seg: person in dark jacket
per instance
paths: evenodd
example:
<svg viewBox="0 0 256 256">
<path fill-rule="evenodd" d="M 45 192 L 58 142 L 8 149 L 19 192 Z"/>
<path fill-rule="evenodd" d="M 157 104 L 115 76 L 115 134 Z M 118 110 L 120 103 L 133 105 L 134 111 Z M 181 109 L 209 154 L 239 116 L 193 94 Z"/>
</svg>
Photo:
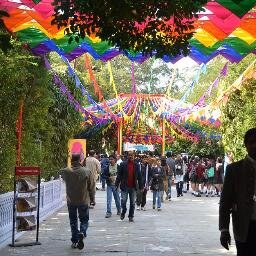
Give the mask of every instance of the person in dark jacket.
<svg viewBox="0 0 256 256">
<path fill-rule="evenodd" d="M 220 240 L 222 246 L 228 250 L 231 242 L 230 232 L 229 234 L 230 214 L 232 213 L 233 228 L 234 236 L 236 242 L 237 252 L 237 256 L 252 256 L 256 255 L 256 200 L 256 128 L 252 128 L 245 133 L 244 142 L 248 154 L 245 158 L 237 162 L 235 162 L 227 166 L 226 173 L 224 181 L 223 190 L 221 194 L 219 212 L 219 230 L 221 231 Z"/>
<path fill-rule="evenodd" d="M 120 215 L 121 213 L 121 209 L 119 191 L 116 189 L 115 184 L 115 183 L 117 175 L 117 167 L 116 158 L 114 155 L 110 155 L 109 158 L 109 162 L 110 164 L 105 168 L 103 173 L 102 175 L 105 180 L 106 180 L 107 186 L 107 211 L 105 216 L 106 218 L 110 218 L 112 215 L 111 207 L 112 201 L 112 193 L 114 198 L 117 210 L 117 215 Z"/>
<path fill-rule="evenodd" d="M 119 167 L 118 168 L 118 173 L 115 184 L 117 190 L 120 184 L 121 194 L 121 205 L 122 211 L 120 217 L 121 221 L 122 220 L 126 217 L 125 216 L 127 210 L 126 203 L 127 205 L 128 195 L 129 195 L 130 204 L 129 213 L 128 217 L 130 222 L 134 221 L 135 200 L 136 194 L 136 190 L 143 190 L 142 180 L 141 175 L 139 168 L 139 164 L 138 163 L 134 161 L 134 154 L 131 150 L 129 153 L 128 151 L 128 160 L 121 163 Z"/>
<path fill-rule="evenodd" d="M 105 178 L 104 174 L 110 163 L 109 164 L 109 160 L 106 154 L 103 154 L 100 160 L 101 168 L 100 179 L 102 186 L 102 191 L 105 191 L 106 178 Z"/>
<path fill-rule="evenodd" d="M 149 188 L 149 184 L 151 177 L 151 167 L 148 162 L 148 159 L 144 157 L 142 160 L 142 162 L 140 164 L 140 170 L 142 179 L 143 191 L 137 190 L 137 197 L 136 202 L 137 206 L 137 210 L 146 210 L 146 200 L 147 192 Z"/>
<path fill-rule="evenodd" d="M 150 183 L 150 188 L 153 193 L 153 209 L 155 209 L 157 203 L 157 210 L 160 211 L 161 209 L 161 198 L 164 188 L 164 183 L 163 181 L 165 174 L 160 162 L 161 161 L 155 160 L 152 166 L 152 177 Z"/>
</svg>

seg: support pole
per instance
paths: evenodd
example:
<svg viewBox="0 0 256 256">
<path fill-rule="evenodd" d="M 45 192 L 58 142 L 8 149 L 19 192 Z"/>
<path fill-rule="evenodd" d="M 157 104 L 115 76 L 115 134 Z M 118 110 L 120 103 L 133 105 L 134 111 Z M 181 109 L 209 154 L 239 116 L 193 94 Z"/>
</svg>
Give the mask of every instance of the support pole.
<svg viewBox="0 0 256 256">
<path fill-rule="evenodd" d="M 118 126 L 118 150 L 117 150 L 119 155 L 123 154 L 122 153 L 122 133 L 123 123 L 122 119 L 120 119 L 117 124 Z"/>
<path fill-rule="evenodd" d="M 163 157 L 165 154 L 165 137 L 166 133 L 165 126 L 165 120 L 163 117 L 162 122 L 162 153 L 161 151 L 162 155 Z"/>
</svg>

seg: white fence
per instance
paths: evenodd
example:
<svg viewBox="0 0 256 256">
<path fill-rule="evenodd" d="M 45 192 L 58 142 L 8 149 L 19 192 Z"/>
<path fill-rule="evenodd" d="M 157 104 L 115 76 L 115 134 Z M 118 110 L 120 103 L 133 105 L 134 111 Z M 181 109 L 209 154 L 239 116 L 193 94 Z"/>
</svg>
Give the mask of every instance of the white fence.
<svg viewBox="0 0 256 256">
<path fill-rule="evenodd" d="M 40 222 L 46 218 L 53 213 L 63 206 L 63 196 L 64 192 L 63 191 L 64 187 L 63 183 L 61 179 L 55 180 L 41 183 L 40 211 Z M 11 192 L 0 195 L 0 247 L 7 243 L 11 242 L 12 229 L 13 199 L 13 192 Z"/>
</svg>

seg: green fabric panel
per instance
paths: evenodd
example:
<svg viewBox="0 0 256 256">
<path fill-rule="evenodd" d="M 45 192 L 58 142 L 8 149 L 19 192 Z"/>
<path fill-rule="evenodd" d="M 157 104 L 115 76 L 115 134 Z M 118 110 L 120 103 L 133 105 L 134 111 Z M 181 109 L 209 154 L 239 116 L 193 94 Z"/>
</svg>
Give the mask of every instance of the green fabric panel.
<svg viewBox="0 0 256 256">
<path fill-rule="evenodd" d="M 74 39 L 70 44 L 68 41 L 69 37 L 68 36 L 64 36 L 63 38 L 56 40 L 57 39 L 52 39 L 52 41 L 54 41 L 57 46 L 63 50 L 64 50 L 65 53 L 68 53 L 72 51 L 79 46 L 79 42 L 78 44 Z"/>
<path fill-rule="evenodd" d="M 43 42 L 44 41 L 49 39 L 46 35 L 39 30 L 35 28 L 28 28 L 17 32 L 16 34 L 20 41 L 22 41 L 27 43 L 31 46 L 29 47 L 34 47 Z"/>
<path fill-rule="evenodd" d="M 83 42 L 85 42 L 91 45 L 96 52 L 101 55 L 110 48 L 109 44 L 105 41 L 97 43 L 93 43 L 88 37 L 83 40 L 80 40 L 78 44 L 74 39 L 70 45 L 68 42 L 69 37 L 68 36 L 64 36 L 63 38 L 56 40 L 57 39 L 52 40 L 56 43 L 57 46 L 61 48 L 67 53 L 71 52 L 72 51 L 76 48 Z"/>
<path fill-rule="evenodd" d="M 222 42 L 223 41 L 219 41 L 211 47 L 207 47 L 200 42 L 196 39 L 191 39 L 190 41 L 190 45 L 195 47 L 201 51 L 204 55 L 208 55 L 215 51 L 217 48 L 221 46 Z"/>
<path fill-rule="evenodd" d="M 241 17 L 243 16 L 256 5 L 256 0 L 216 0 L 216 2 L 217 2 L 221 5 L 228 9 L 232 12 L 239 17 Z"/>
<path fill-rule="evenodd" d="M 229 37 L 221 41 L 219 41 L 211 47 L 207 47 L 205 46 L 197 40 L 196 39 L 192 39 L 190 40 L 190 44 L 200 50 L 203 54 L 208 55 L 215 51 L 216 50 L 220 47 L 225 44 L 229 45 L 238 53 L 242 55 L 245 55 L 254 50 L 256 46 L 256 41 L 252 44 L 250 45 L 241 39 L 236 37 Z"/>
</svg>

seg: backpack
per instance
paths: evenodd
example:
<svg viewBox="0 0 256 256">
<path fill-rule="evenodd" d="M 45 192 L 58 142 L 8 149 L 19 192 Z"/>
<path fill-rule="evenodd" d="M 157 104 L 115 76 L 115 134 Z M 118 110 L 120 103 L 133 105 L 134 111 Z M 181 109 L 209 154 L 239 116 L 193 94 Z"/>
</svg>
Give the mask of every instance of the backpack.
<svg viewBox="0 0 256 256">
<path fill-rule="evenodd" d="M 209 179 L 210 178 L 214 177 L 214 167 L 210 167 L 207 171 L 207 175 Z"/>
</svg>

